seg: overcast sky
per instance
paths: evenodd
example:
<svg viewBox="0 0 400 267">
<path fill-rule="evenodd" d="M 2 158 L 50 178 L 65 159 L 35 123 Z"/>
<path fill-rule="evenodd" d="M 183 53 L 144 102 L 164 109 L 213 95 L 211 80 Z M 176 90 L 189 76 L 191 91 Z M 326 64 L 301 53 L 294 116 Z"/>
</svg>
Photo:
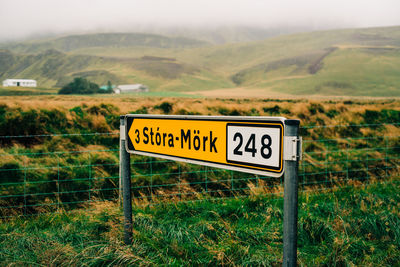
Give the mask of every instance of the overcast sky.
<svg viewBox="0 0 400 267">
<path fill-rule="evenodd" d="M 340 27 L 366 27 L 396 25 L 400 25 L 400 0 L 273 0 L 171 0 L 30 0 L 0 0 L 0 40 L 11 40 L 17 38 L 23 38 L 38 34 L 95 31 L 134 31 L 140 27 L 153 26 L 192 26 L 201 27 L 239 25 L 268 27 L 301 25 L 317 29 L 327 27 L 331 28 Z"/>
</svg>

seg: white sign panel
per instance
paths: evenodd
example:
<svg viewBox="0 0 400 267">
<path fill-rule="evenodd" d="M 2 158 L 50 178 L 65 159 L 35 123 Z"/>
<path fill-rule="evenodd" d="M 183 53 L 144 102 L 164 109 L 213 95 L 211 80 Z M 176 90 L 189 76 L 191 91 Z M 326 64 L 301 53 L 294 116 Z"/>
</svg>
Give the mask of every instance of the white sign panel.
<svg viewBox="0 0 400 267">
<path fill-rule="evenodd" d="M 227 129 L 227 162 L 243 164 L 258 167 L 263 167 L 265 168 L 270 167 L 279 168 L 280 164 L 280 150 L 281 130 L 278 128 L 268 128 L 261 126 L 263 125 L 228 124 Z"/>
</svg>

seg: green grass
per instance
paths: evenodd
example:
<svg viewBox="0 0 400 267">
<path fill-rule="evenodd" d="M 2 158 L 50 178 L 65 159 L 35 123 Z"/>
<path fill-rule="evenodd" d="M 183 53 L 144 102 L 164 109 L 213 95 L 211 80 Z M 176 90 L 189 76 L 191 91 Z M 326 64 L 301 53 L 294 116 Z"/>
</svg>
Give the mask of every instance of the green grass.
<svg viewBox="0 0 400 267">
<path fill-rule="evenodd" d="M 268 115 L 301 118 L 301 126 L 349 124 L 368 124 L 364 127 L 334 128 L 330 127 L 302 128 L 301 133 L 304 138 L 304 175 L 299 176 L 301 184 L 313 184 L 319 187 L 332 187 L 377 180 L 382 182 L 357 188 L 349 187 L 327 191 L 300 194 L 299 229 L 299 263 L 306 266 L 323 265 L 396 266 L 400 261 L 400 202 L 398 174 L 399 127 L 394 125 L 376 126 L 382 123 L 398 123 L 400 114 L 398 100 L 339 100 L 335 101 L 227 99 L 153 98 L 119 95 L 114 104 L 108 103 L 114 97 L 98 95 L 94 98 L 68 97 L 67 102 L 52 102 L 52 97 L 28 97 L 25 103 L 41 98 L 40 109 L 19 103 L 16 107 L 8 97 L 0 107 L 0 132 L 10 137 L 0 140 L 3 157 L 0 166 L 0 188 L 4 196 L 14 194 L 21 197 L 0 199 L 1 216 L 21 215 L 24 201 L 28 204 L 27 214 L 56 211 L 58 202 L 64 209 L 85 208 L 45 215 L 6 219 L 0 222 L 0 265 L 134 265 L 280 265 L 282 256 L 282 200 L 278 197 L 255 194 L 262 189 L 252 189 L 251 181 L 265 182 L 265 186 L 272 190 L 282 184 L 280 179 L 261 179 L 245 174 L 214 170 L 182 163 L 178 165 L 139 156 L 132 156 L 132 180 L 135 196 L 149 197 L 148 186 L 152 186 L 154 195 L 163 196 L 171 200 L 151 206 L 134 206 L 134 245 L 123 246 L 121 212 L 115 204 L 93 200 L 116 199 L 118 184 L 118 139 L 119 115 L 127 113 L 153 114 Z M 179 194 L 201 193 L 207 190 L 214 196 L 227 196 L 250 193 L 250 197 L 213 200 L 201 197 L 195 202 L 172 202 Z M 37 135 L 62 134 L 54 137 L 38 136 L 32 139 L 12 137 L 27 134 Z M 115 135 L 74 135 L 78 133 L 115 132 Z M 349 171 L 346 178 L 336 172 L 346 173 L 346 167 Z M 87 188 L 94 190 L 89 197 Z M 227 188 L 237 189 L 233 194 Z M 32 196 L 22 199 L 24 193 Z M 65 97 L 57 96 L 60 101 Z"/>
<path fill-rule="evenodd" d="M 0 162 L 0 190 L 5 197 L 1 203 L 0 216 L 7 216 L 14 213 L 12 207 L 26 205 L 30 207 L 23 212 L 38 213 L 44 205 L 56 207 L 60 200 L 67 209 L 79 206 L 78 201 L 86 201 L 91 197 L 106 199 L 116 197 L 118 185 L 118 131 L 120 114 L 143 114 L 266 116 L 284 116 L 301 119 L 302 123 L 301 134 L 304 138 L 304 150 L 307 154 L 304 159 L 303 172 L 300 182 L 320 185 L 327 187 L 340 184 L 342 179 L 363 181 L 367 178 L 382 179 L 395 175 L 398 164 L 399 130 L 400 113 L 397 100 L 366 101 L 354 103 L 350 101 L 309 102 L 305 100 L 266 100 L 230 99 L 212 100 L 184 97 L 164 99 L 165 95 L 172 96 L 175 92 L 164 93 L 150 92 L 141 94 L 97 95 L 92 97 L 70 96 L 27 97 L 25 101 L 14 106 L 12 98 L 7 98 L 6 102 L 0 105 L 0 131 L 3 137 L 0 141 L 0 149 L 2 156 Z M 203 167 L 184 164 L 172 164 L 168 162 L 152 163 L 150 158 L 132 157 L 135 195 L 149 196 L 150 192 L 148 186 L 154 186 L 154 190 L 171 196 L 181 192 L 181 184 L 175 179 L 178 172 L 180 180 L 187 184 L 188 193 L 209 190 L 207 181 L 212 181 L 214 194 L 230 195 L 229 188 L 245 193 L 249 180 L 254 180 L 254 176 L 220 170 L 207 172 Z M 349 125 L 366 124 L 365 127 L 321 127 L 317 125 Z M 265 180 L 267 188 L 272 188 L 280 184 L 280 180 Z M 28 105 L 32 101 L 42 108 L 36 108 Z M 46 98 L 39 104 L 35 98 Z M 24 199 L 23 194 L 30 194 L 29 198 Z M 57 192 L 63 192 L 58 200 Z M 151 176 L 139 174 L 148 174 L 151 168 Z M 115 133 L 101 135 L 95 133 Z M 77 205 L 68 205 L 70 201 Z"/>
<path fill-rule="evenodd" d="M 18 87 L 0 87 L 0 96 L 9 96 L 38 95 L 53 95 L 57 93 L 57 89 L 38 88 Z"/>
<path fill-rule="evenodd" d="M 254 195 L 247 198 L 220 199 L 216 200 L 206 199 L 190 202 L 160 203 L 153 206 L 134 207 L 133 244 L 126 247 L 122 242 L 122 212 L 114 203 L 104 203 L 93 204 L 87 209 L 6 220 L 0 224 L 0 262 L 4 265 L 85 265 L 89 266 L 110 265 L 282 265 L 282 199 L 274 196 Z M 329 191 L 301 193 L 299 198 L 298 249 L 298 263 L 302 266 L 344 266 L 348 265 L 369 266 L 397 266 L 400 262 L 400 231 L 399 196 L 400 185 L 398 180 L 372 184 L 360 187 L 347 187 Z"/>
<path fill-rule="evenodd" d="M 121 98 L 128 97 L 130 97 L 129 98 L 134 96 L 143 97 L 181 97 L 188 98 L 186 97 L 195 98 L 200 96 L 195 95 L 191 95 L 174 91 L 156 91 L 154 92 L 150 92 L 132 93 L 124 93 L 117 96 Z M 115 95 L 111 95 L 110 97 L 115 97 Z"/>
</svg>

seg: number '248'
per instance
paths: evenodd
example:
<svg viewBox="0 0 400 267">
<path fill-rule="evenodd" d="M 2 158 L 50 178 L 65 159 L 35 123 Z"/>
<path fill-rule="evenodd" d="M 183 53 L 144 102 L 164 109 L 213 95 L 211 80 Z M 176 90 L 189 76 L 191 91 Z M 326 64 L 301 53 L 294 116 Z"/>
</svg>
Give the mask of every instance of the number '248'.
<svg viewBox="0 0 400 267">
<path fill-rule="evenodd" d="M 270 135 L 266 134 L 261 137 L 261 145 L 260 152 L 262 157 L 266 159 L 270 159 L 272 152 L 271 145 L 272 141 Z M 251 134 L 244 148 L 244 152 L 252 153 L 251 154 L 254 158 L 257 152 L 256 143 L 256 136 L 255 134 Z M 243 155 L 242 147 L 243 143 L 243 136 L 240 132 L 236 132 L 234 135 L 233 140 L 234 142 L 239 141 L 236 147 L 233 152 L 236 155 Z"/>
</svg>

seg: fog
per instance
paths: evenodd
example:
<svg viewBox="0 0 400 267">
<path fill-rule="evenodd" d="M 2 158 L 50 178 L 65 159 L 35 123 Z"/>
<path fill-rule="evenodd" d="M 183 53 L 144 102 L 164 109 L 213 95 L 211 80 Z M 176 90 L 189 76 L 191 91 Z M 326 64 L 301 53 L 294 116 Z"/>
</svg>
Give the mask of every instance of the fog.
<svg viewBox="0 0 400 267">
<path fill-rule="evenodd" d="M 84 32 L 139 31 L 159 27 L 185 27 L 208 28 L 223 26 L 253 26 L 268 28 L 299 26 L 312 30 L 351 27 L 372 27 L 379 26 L 400 25 L 400 0 L 305 0 L 301 1 L 289 0 L 274 1 L 260 0 L 203 0 L 199 1 L 183 0 L 83 0 L 0 0 L 0 41 L 5 41 L 49 35 Z"/>
</svg>

